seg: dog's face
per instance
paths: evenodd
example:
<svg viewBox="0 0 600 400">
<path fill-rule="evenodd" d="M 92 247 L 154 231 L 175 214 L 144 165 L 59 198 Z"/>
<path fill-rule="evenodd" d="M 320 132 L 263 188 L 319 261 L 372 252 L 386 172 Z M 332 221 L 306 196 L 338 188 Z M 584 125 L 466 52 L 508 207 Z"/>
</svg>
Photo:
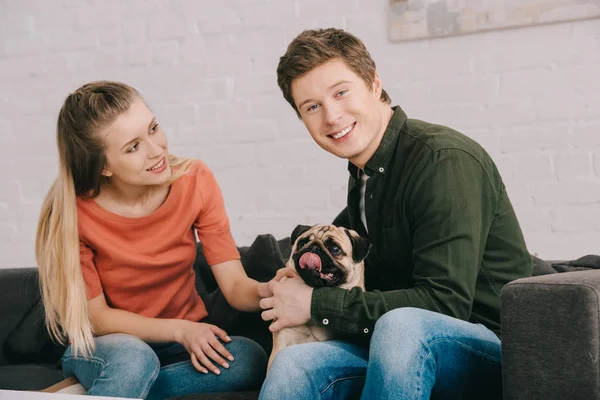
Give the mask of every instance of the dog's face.
<svg viewBox="0 0 600 400">
<path fill-rule="evenodd" d="M 291 234 L 292 254 L 287 266 L 294 268 L 305 282 L 311 287 L 334 286 L 340 286 L 346 288 L 357 286 L 364 287 L 364 261 L 369 251 L 371 245 L 368 239 L 361 237 L 354 231 L 331 225 L 321 225 L 309 226 L 299 225 Z"/>
</svg>

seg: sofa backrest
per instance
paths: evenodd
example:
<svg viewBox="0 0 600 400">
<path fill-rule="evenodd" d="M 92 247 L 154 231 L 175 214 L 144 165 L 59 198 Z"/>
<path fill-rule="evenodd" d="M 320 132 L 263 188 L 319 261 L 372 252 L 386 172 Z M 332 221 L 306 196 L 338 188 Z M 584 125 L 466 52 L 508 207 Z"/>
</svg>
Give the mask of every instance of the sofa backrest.
<svg viewBox="0 0 600 400">
<path fill-rule="evenodd" d="M 0 269 L 0 366 L 7 363 L 5 351 L 5 342 L 7 338 L 24 319 L 34 306 L 40 299 L 37 268 L 17 268 L 13 269 Z M 44 323 L 43 319 L 40 323 Z"/>
</svg>

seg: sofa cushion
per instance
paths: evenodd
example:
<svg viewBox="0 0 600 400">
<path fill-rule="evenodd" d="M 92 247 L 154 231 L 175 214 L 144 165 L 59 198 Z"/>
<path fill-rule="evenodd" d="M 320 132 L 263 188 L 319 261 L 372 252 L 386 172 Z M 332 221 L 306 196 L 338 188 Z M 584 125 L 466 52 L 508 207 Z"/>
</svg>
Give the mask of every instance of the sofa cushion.
<svg viewBox="0 0 600 400">
<path fill-rule="evenodd" d="M 7 337 L 17 327 L 40 298 L 38 279 L 38 273 L 36 268 L 15 268 L 0 270 L 0 344 L 4 344 Z M 0 346 L 0 366 L 8 362 L 4 353 L 4 346 Z"/>
<path fill-rule="evenodd" d="M 552 266 L 549 262 L 543 260 L 533 255 L 531 255 L 533 265 L 532 274 L 534 276 L 538 276 L 542 275 L 553 274 L 557 272 Z"/>
<path fill-rule="evenodd" d="M 4 344 L 4 353 L 7 361 L 14 364 L 35 362 L 42 363 L 52 363 L 58 361 L 66 347 L 51 340 L 47 329 L 45 325 L 45 314 L 42 300 L 40 298 L 15 328 L 7 337 Z"/>
<path fill-rule="evenodd" d="M 556 262 L 552 263 L 552 267 L 559 272 L 571 272 L 587 270 L 592 269 L 600 269 L 600 255 L 586 255 L 575 260 L 562 262 Z"/>
<path fill-rule="evenodd" d="M 0 366 L 0 388 L 7 390 L 40 390 L 48 387 L 64 379 L 62 371 L 54 364 L 21 364 L 17 365 L 8 365 Z"/>
</svg>

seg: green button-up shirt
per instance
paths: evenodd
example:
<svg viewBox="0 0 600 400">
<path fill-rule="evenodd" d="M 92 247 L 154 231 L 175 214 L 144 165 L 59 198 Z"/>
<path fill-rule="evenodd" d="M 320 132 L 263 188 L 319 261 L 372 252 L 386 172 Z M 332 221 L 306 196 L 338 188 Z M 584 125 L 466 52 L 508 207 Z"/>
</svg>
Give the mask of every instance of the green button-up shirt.
<svg viewBox="0 0 600 400">
<path fill-rule="evenodd" d="M 484 149 L 470 138 L 449 128 L 407 118 L 401 107 L 396 107 L 378 149 L 364 167 L 368 177 L 365 195 L 366 232 L 360 217 L 360 180 L 357 167 L 349 163 L 348 206 L 335 221 L 355 230 L 361 235 L 369 237 L 373 245 L 365 263 L 366 293 L 357 287 L 349 291 L 338 288 L 318 288 L 313 291 L 310 314 L 314 323 L 332 328 L 342 334 L 370 336 L 378 318 L 388 311 L 401 307 L 415 307 L 434 311 L 467 321 L 483 324 L 500 336 L 499 299 L 500 290 L 507 282 L 532 275 L 532 265 L 519 224 L 496 166 Z M 342 223 L 346 215 L 347 224 Z"/>
</svg>

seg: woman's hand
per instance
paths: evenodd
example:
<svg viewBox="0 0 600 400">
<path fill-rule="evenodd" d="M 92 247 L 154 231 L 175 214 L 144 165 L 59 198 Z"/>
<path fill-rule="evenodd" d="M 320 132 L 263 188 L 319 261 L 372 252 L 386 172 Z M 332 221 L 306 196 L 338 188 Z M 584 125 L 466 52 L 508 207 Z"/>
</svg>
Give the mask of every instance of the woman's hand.
<svg viewBox="0 0 600 400">
<path fill-rule="evenodd" d="M 277 282 L 278 282 L 284 278 L 292 278 L 299 277 L 299 274 L 291 268 L 285 267 L 278 270 L 277 269 L 276 275 L 273 279 L 272 281 Z"/>
<path fill-rule="evenodd" d="M 297 273 L 290 268 L 284 267 L 277 270 L 276 275 L 270 282 L 260 283 L 258 283 L 258 293 L 261 298 L 265 298 L 272 297 L 273 294 L 269 286 L 271 282 L 278 282 L 285 278 L 289 278 L 300 277 Z"/>
<path fill-rule="evenodd" d="M 268 286 L 268 283 L 266 282 L 263 283 L 259 282 L 258 285 L 258 293 L 261 298 L 271 297 L 272 295 L 272 293 Z"/>
<path fill-rule="evenodd" d="M 224 357 L 231 361 L 235 360 L 232 356 L 218 339 L 219 338 L 224 342 L 228 343 L 232 341 L 225 331 L 214 325 L 203 323 L 199 323 L 188 321 L 181 321 L 185 323 L 177 334 L 176 332 L 176 341 L 185 347 L 190 354 L 192 363 L 197 370 L 207 374 L 209 369 L 218 376 L 221 372 L 211 361 L 211 360 L 225 368 L 229 368 L 229 364 L 225 361 Z"/>
</svg>

